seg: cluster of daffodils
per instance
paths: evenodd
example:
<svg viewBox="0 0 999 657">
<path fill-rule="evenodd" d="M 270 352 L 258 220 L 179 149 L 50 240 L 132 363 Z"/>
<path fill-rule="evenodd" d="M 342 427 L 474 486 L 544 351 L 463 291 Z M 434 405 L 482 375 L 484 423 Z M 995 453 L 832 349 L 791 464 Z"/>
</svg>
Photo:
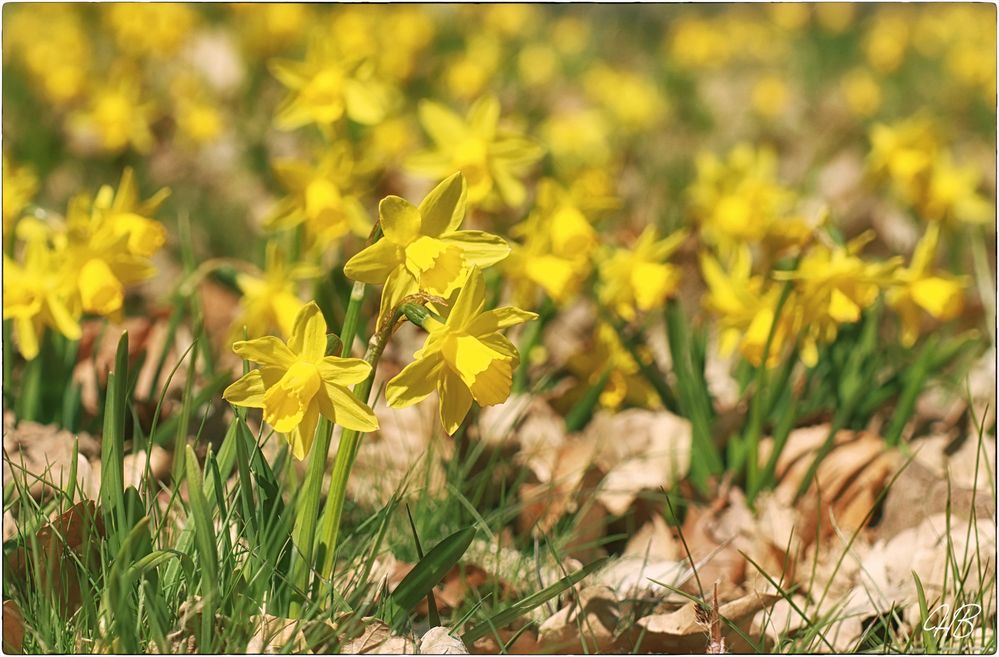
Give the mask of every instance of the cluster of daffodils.
<svg viewBox="0 0 999 657">
<path fill-rule="evenodd" d="M 962 223 L 983 225 L 992 221 L 992 206 L 980 192 L 981 176 L 979 168 L 972 164 L 956 164 L 952 153 L 941 144 L 936 128 L 929 119 L 919 116 L 888 125 L 879 123 L 872 128 L 869 167 L 873 175 L 886 183 L 897 198 L 911 209 L 916 216 L 926 221 L 941 222 L 953 227 Z"/>
<path fill-rule="evenodd" d="M 169 192 L 162 190 L 147 200 L 140 200 L 132 171 L 126 169 L 116 190 L 109 186 L 102 186 L 95 196 L 82 195 L 72 198 L 64 218 L 22 215 L 24 197 L 5 210 L 5 240 L 11 252 L 4 254 L 3 301 L 3 318 L 12 322 L 15 341 L 21 354 L 30 361 L 38 355 L 45 328 L 53 329 L 69 340 L 78 340 L 81 334 L 80 320 L 83 315 L 118 317 L 122 313 L 127 287 L 152 277 L 155 271 L 149 259 L 165 244 L 166 230 L 153 217 Z M 14 171 L 14 188 L 23 192 L 32 188 L 22 174 Z M 11 219 L 10 240 L 6 229 L 9 209 Z M 5 165 L 4 189 L 8 189 L 7 169 Z"/>
<path fill-rule="evenodd" d="M 320 415 L 347 429 L 364 432 L 377 429 L 377 421 L 366 399 L 358 399 L 346 386 L 368 380 L 395 325 L 404 313 L 428 332 L 424 346 L 413 355 L 414 360 L 387 384 L 386 394 L 389 405 L 399 408 L 419 402 L 437 391 L 442 424 L 449 435 L 458 431 L 474 401 L 482 406 L 499 404 L 510 396 L 513 374 L 519 363 L 519 352 L 502 333 L 505 329 L 537 318 L 536 314 L 509 306 L 487 311 L 485 283 L 482 271 L 509 256 L 510 248 L 501 237 L 480 231 L 460 230 L 466 214 L 468 187 L 460 171 L 442 181 L 416 206 L 398 196 L 388 196 L 380 201 L 378 226 L 381 237 L 349 259 L 343 268 L 347 276 L 357 282 L 382 286 L 378 333 L 366 360 L 327 355 L 327 325 L 314 301 L 303 305 L 295 317 L 287 342 L 271 335 L 234 343 L 233 352 L 260 365 L 226 389 L 223 396 L 233 404 L 263 409 L 264 420 L 288 438 L 293 454 L 301 460 L 309 452 Z M 272 301 L 266 312 L 288 318 Z M 280 266 L 272 261 L 267 269 L 274 271 Z"/>
<path fill-rule="evenodd" d="M 857 323 L 882 294 L 900 318 L 900 342 L 910 347 L 920 336 L 924 315 L 941 322 L 957 318 L 963 307 L 965 279 L 940 271 L 935 265 L 941 224 L 950 214 L 920 214 L 930 221 L 906 268 L 899 257 L 876 261 L 864 259 L 862 251 L 876 236 L 870 230 L 845 243 L 837 243 L 823 229 L 826 218 L 811 223 L 788 211 L 796 202 L 793 194 L 776 180 L 774 161 L 740 145 L 728 157 L 728 172 L 716 156 L 702 156 L 698 179 L 691 188 L 691 208 L 698 222 L 703 240 L 714 248 L 702 251 L 699 262 L 707 289 L 703 305 L 718 318 L 722 353 L 738 351 L 753 365 L 775 366 L 793 344 L 807 366 L 818 363 L 820 346 L 834 342 L 841 325 Z M 930 165 L 919 148 L 907 149 L 898 144 L 888 153 L 883 143 L 885 128 L 877 127 L 871 161 L 876 170 L 887 169 L 894 182 L 913 184 L 907 189 L 919 189 L 914 172 L 924 172 Z M 782 269 L 776 259 L 782 255 L 794 264 Z"/>
</svg>

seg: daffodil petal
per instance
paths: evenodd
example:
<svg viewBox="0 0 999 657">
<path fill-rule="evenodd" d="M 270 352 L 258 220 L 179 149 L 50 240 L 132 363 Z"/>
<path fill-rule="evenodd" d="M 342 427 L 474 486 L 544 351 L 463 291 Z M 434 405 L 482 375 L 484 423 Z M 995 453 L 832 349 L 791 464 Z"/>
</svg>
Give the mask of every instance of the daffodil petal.
<svg viewBox="0 0 999 657">
<path fill-rule="evenodd" d="M 391 273 L 402 261 L 402 251 L 397 245 L 386 239 L 382 239 L 363 249 L 348 260 L 344 267 L 344 273 L 349 279 L 375 285 L 384 283 Z"/>
<path fill-rule="evenodd" d="M 289 349 L 296 354 L 300 355 L 306 361 L 313 362 L 321 359 L 324 355 L 326 347 L 326 335 L 327 325 L 321 311 L 315 302 L 310 302 L 301 309 L 295 319 L 288 345 Z"/>
<path fill-rule="evenodd" d="M 435 143 L 439 146 L 445 146 L 460 140 L 465 136 L 467 129 L 461 117 L 449 109 L 438 103 L 425 100 L 418 105 L 418 112 L 421 124 Z"/>
<path fill-rule="evenodd" d="M 485 302 L 485 287 L 484 278 L 479 268 L 473 268 L 466 279 L 455 301 L 447 320 L 447 326 L 456 329 L 465 327 L 475 316 L 482 312 Z"/>
<path fill-rule="evenodd" d="M 502 237 L 481 231 L 458 231 L 446 234 L 440 238 L 441 242 L 456 246 L 462 250 L 465 259 L 468 263 L 484 269 L 505 259 L 510 253 L 511 247 Z"/>
<path fill-rule="evenodd" d="M 433 392 L 443 362 L 435 355 L 430 355 L 413 361 L 387 383 L 385 395 L 387 403 L 394 408 L 401 408 L 420 402 Z"/>
<path fill-rule="evenodd" d="M 538 314 L 513 307 L 503 307 L 482 313 L 473 319 L 467 328 L 468 333 L 474 336 L 480 336 L 495 332 L 501 329 L 537 319 Z"/>
<path fill-rule="evenodd" d="M 420 234 L 421 222 L 420 210 L 401 197 L 395 196 L 386 196 L 379 204 L 379 215 L 383 232 L 387 238 L 399 245 L 405 245 L 417 238 Z"/>
<path fill-rule="evenodd" d="M 291 366 L 296 359 L 295 355 L 282 340 L 273 336 L 265 336 L 256 339 L 235 342 L 232 347 L 234 353 L 244 359 L 264 365 L 280 366 L 286 368 Z"/>
<path fill-rule="evenodd" d="M 327 356 L 317 363 L 317 368 L 324 381 L 342 385 L 349 385 L 359 383 L 367 378 L 371 371 L 371 365 L 362 359 L 354 358 L 344 358 L 333 356 Z"/>
<path fill-rule="evenodd" d="M 447 367 L 443 367 L 441 375 L 438 379 L 438 390 L 440 401 L 439 411 L 442 423 L 447 433 L 452 436 L 458 429 L 471 407 L 472 397 L 471 393 L 461 378 Z"/>
<path fill-rule="evenodd" d="M 374 431 L 378 429 L 378 421 L 370 407 L 357 399 L 354 394 L 342 386 L 330 384 L 324 381 L 324 391 L 331 402 L 335 412 L 334 422 L 345 428 L 362 432 Z"/>
<path fill-rule="evenodd" d="M 420 204 L 419 211 L 422 217 L 422 223 L 421 230 L 422 234 L 433 237 L 456 230 L 463 220 L 466 212 L 467 196 L 467 187 L 465 179 L 462 173 L 458 172 L 449 176 L 430 191 Z"/>
<path fill-rule="evenodd" d="M 27 360 L 33 360 L 39 354 L 39 337 L 35 324 L 32 319 L 23 317 L 16 317 L 14 321 L 15 335 L 20 353 Z"/>
<path fill-rule="evenodd" d="M 223 393 L 223 398 L 235 405 L 254 408 L 264 408 L 264 402 L 265 386 L 259 370 L 253 370 L 242 377 L 227 387 Z"/>
</svg>

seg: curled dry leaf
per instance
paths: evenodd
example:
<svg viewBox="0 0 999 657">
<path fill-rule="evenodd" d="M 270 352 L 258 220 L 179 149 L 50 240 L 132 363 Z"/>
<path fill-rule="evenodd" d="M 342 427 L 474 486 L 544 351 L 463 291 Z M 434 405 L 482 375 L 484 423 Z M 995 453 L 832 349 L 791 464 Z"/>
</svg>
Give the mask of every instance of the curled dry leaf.
<svg viewBox="0 0 999 657">
<path fill-rule="evenodd" d="M 676 611 L 642 617 L 637 624 L 646 631 L 638 648 L 643 652 L 676 653 L 694 653 L 705 652 L 711 642 L 709 622 L 704 610 L 693 602 L 689 602 Z M 733 625 L 749 636 L 753 617 L 761 610 L 770 606 L 779 598 L 775 595 L 750 593 L 722 605 L 716 610 L 720 617 L 721 637 L 732 652 L 747 651 L 750 647 L 740 633 L 733 630 Z"/>
<path fill-rule="evenodd" d="M 393 634 L 390 627 L 383 622 L 372 617 L 366 617 L 362 619 L 364 627 L 360 635 L 345 642 L 340 648 L 341 654 L 412 654 L 416 652 L 416 643 L 410 637 Z"/>
<path fill-rule="evenodd" d="M 465 655 L 469 654 L 468 650 L 460 638 L 455 637 L 450 634 L 448 629 L 444 627 L 434 627 L 425 633 L 421 639 L 419 645 L 419 653 L 424 654 L 447 655 Z"/>
<path fill-rule="evenodd" d="M 777 461 L 776 474 L 778 481 L 775 493 L 780 501 L 797 509 L 800 523 L 797 531 L 804 541 L 831 535 L 837 529 L 848 532 L 859 530 L 869 522 L 878 499 L 899 464 L 898 452 L 887 449 L 879 436 L 866 432 L 839 431 L 834 438 L 834 446 L 820 463 L 806 494 L 795 503 L 795 497 L 829 432 L 828 424 L 794 430 L 789 434 L 786 445 Z M 772 440 L 761 443 L 761 462 L 765 463 L 772 448 Z"/>
<path fill-rule="evenodd" d="M 23 647 L 25 631 L 23 618 L 16 602 L 12 600 L 3 600 L 2 628 L 2 645 L 4 653 L 13 654 L 19 654 L 23 652 Z"/>
<path fill-rule="evenodd" d="M 691 427 L 689 421 L 665 411 L 648 411 L 640 409 L 631 409 L 614 414 L 603 412 L 597 414 L 586 429 L 586 435 L 595 440 L 600 447 L 596 456 L 596 464 L 607 474 L 596 497 L 611 514 L 624 515 L 642 491 L 668 489 L 689 472 L 691 456 Z"/>
<path fill-rule="evenodd" d="M 591 586 L 581 590 L 568 604 L 542 623 L 538 631 L 538 645 L 547 653 L 568 653 L 583 654 L 627 651 L 630 645 L 634 643 L 633 628 L 619 635 L 618 628 L 623 616 L 617 595 L 613 589 L 607 586 Z"/>
<path fill-rule="evenodd" d="M 64 489 L 68 483 L 73 457 L 74 439 L 79 438 L 77 465 L 77 482 L 80 490 L 92 496 L 99 486 L 99 477 L 93 476 L 88 459 L 100 458 L 100 442 L 86 433 L 74 434 L 51 425 L 23 421 L 14 426 L 14 415 L 8 412 L 4 414 L 3 456 L 3 478 L 8 482 L 17 479 L 24 482 L 30 495 L 37 499 L 50 496 L 56 489 Z"/>
<path fill-rule="evenodd" d="M 88 578 L 83 569 L 94 570 L 100 553 L 100 542 L 104 536 L 104 527 L 102 519 L 93 501 L 85 501 L 77 504 L 38 530 L 32 539 L 25 538 L 24 542 L 4 558 L 4 575 L 26 588 L 45 587 L 44 592 L 64 615 L 68 616 L 79 607 L 82 599 L 80 583 Z"/>
</svg>

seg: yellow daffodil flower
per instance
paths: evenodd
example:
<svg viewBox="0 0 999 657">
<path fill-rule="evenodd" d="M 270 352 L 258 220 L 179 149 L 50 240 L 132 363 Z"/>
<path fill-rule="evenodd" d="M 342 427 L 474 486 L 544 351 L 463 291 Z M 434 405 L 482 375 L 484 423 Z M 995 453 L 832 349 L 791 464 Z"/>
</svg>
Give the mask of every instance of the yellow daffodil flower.
<svg viewBox="0 0 999 657">
<path fill-rule="evenodd" d="M 15 165 L 4 155 L 2 159 L 2 233 L 5 238 L 11 231 L 24 209 L 33 198 L 38 186 L 37 179 L 29 169 Z"/>
<path fill-rule="evenodd" d="M 3 320 L 13 320 L 14 335 L 19 351 L 25 359 L 32 360 L 38 355 L 41 335 L 45 327 L 54 328 L 71 340 L 79 340 L 81 333 L 78 318 L 67 301 L 75 292 L 75 281 L 64 257 L 54 251 L 42 240 L 31 240 L 25 246 L 23 266 L 4 254 L 3 299 Z"/>
<path fill-rule="evenodd" d="M 432 318 L 426 318 L 424 326 L 428 333 L 424 346 L 413 355 L 415 360 L 387 383 L 386 398 L 392 407 L 405 407 L 423 400 L 436 389 L 439 395 L 441 421 L 448 434 L 456 432 L 469 410 L 473 399 L 482 406 L 498 404 L 506 400 L 510 393 L 513 373 L 519 363 L 519 355 L 513 344 L 500 333 L 502 329 L 535 319 L 537 315 L 511 306 L 485 312 L 485 282 L 480 270 L 473 267 L 463 285 L 446 320 L 442 323 Z"/>
<path fill-rule="evenodd" d="M 417 292 L 424 292 L 446 298 L 465 280 L 471 267 L 485 268 L 503 260 L 510 252 L 510 246 L 500 237 L 480 231 L 458 230 L 464 218 L 467 193 L 465 180 L 461 173 L 455 173 L 436 186 L 417 207 L 397 196 L 387 196 L 379 204 L 379 216 L 384 236 L 348 260 L 343 270 L 350 279 L 370 284 L 386 284 L 382 296 L 382 315 L 404 297 Z"/>
<path fill-rule="evenodd" d="M 870 134 L 871 150 L 868 159 L 868 165 L 873 175 L 888 180 L 899 197 L 906 203 L 913 204 L 919 196 L 922 182 L 941 149 L 933 124 L 924 117 L 913 117 L 892 125 L 878 124 L 873 127 Z"/>
<path fill-rule="evenodd" d="M 777 286 L 766 283 L 762 276 L 752 276 L 752 256 L 747 244 L 735 251 L 727 271 L 709 252 L 703 252 L 700 259 L 702 273 L 709 290 L 704 298 L 704 307 L 718 317 L 720 351 L 723 356 L 731 354 L 737 348 L 750 363 L 758 367 L 762 362 L 767 340 L 773 325 L 779 290 Z M 794 331 L 791 322 L 792 315 L 785 307 L 773 338 L 766 365 L 771 368 L 778 364 L 787 341 Z"/>
<path fill-rule="evenodd" d="M 281 59 L 271 60 L 270 69 L 274 75 L 291 92 L 278 109 L 274 124 L 281 130 L 292 130 L 313 123 L 329 127 L 345 116 L 358 123 L 370 125 L 378 123 L 384 118 L 390 104 L 391 90 L 385 83 L 377 78 L 372 64 L 365 60 L 342 53 L 332 40 L 317 39 L 310 44 L 305 60 L 301 62 Z"/>
<path fill-rule="evenodd" d="M 117 153 L 131 147 L 140 153 L 147 153 L 153 146 L 153 137 L 150 126 L 154 118 L 155 108 L 146 98 L 137 76 L 132 71 L 117 71 L 109 77 L 115 82 L 93 89 L 87 108 L 71 116 L 71 126 L 84 144 L 109 153 Z"/>
<path fill-rule="evenodd" d="M 923 218 L 932 221 L 941 221 L 953 226 L 962 223 L 981 225 L 992 222 L 994 217 L 994 208 L 987 198 L 978 192 L 981 177 L 981 173 L 975 165 L 961 166 L 954 164 L 949 154 L 943 154 L 934 160 L 925 189 L 925 194 L 916 204 L 917 213 Z"/>
<path fill-rule="evenodd" d="M 755 149 L 747 144 L 740 144 L 733 149 L 724 160 L 711 153 L 702 153 L 697 158 L 697 177 L 689 192 L 692 212 L 700 227 L 701 233 L 706 240 L 726 252 L 740 242 L 757 242 L 764 239 L 777 219 L 787 215 L 791 209 L 793 195 L 777 181 L 777 156 L 768 149 Z"/>
<path fill-rule="evenodd" d="M 119 46 L 122 50 L 133 55 L 165 58 L 174 55 L 194 31 L 198 15 L 192 6 L 180 2 L 144 3 L 116 3 L 108 6 L 107 10 L 103 13 Z"/>
<path fill-rule="evenodd" d="M 614 249 L 599 265 L 600 282 L 597 293 L 601 303 L 627 321 L 634 319 L 638 311 L 646 312 L 662 305 L 666 299 L 674 294 L 679 284 L 679 270 L 674 266 L 664 262 L 680 245 L 687 236 L 683 230 L 661 240 L 657 239 L 657 232 L 654 226 L 647 226 L 640 235 L 632 249 Z"/>
<path fill-rule="evenodd" d="M 511 229 L 511 235 L 523 238 L 523 243 L 514 245 L 510 257 L 504 263 L 504 270 L 513 282 L 516 304 L 529 307 L 536 303 L 536 291 L 540 286 L 556 303 L 564 303 L 576 294 L 592 268 L 590 258 L 598 243 L 599 237 L 587 218 L 577 206 L 569 193 L 552 180 L 546 179 L 539 184 L 536 208 L 525 221 Z"/>
<path fill-rule="evenodd" d="M 294 319 L 305 304 L 296 294 L 296 285 L 299 281 L 317 278 L 321 273 L 317 268 L 303 264 L 289 266 L 276 242 L 267 242 L 265 264 L 263 275 L 259 277 L 244 273 L 237 274 L 236 282 L 243 294 L 242 304 L 243 312 L 234 322 L 230 334 L 230 340 L 241 338 L 244 325 L 249 336 L 256 337 L 263 335 L 272 327 L 278 327 L 283 336 L 290 337 L 294 326 Z"/>
<path fill-rule="evenodd" d="M 371 365 L 360 359 L 325 356 L 327 325 L 317 305 L 311 301 L 297 313 L 288 343 L 271 336 L 233 343 L 233 351 L 242 358 L 255 362 L 260 366 L 230 385 L 222 395 L 233 405 L 263 409 L 263 419 L 278 432 L 285 434 L 295 457 L 303 461 L 311 448 L 320 415 L 345 428 L 361 432 L 369 432 L 378 429 L 378 422 L 371 408 L 357 399 L 346 386 L 364 381 L 370 375 Z"/>
<path fill-rule="evenodd" d="M 442 105 L 428 101 L 421 102 L 419 108 L 420 121 L 434 143 L 434 150 L 419 153 L 408 159 L 408 165 L 415 171 L 438 179 L 458 169 L 468 182 L 468 201 L 473 204 L 483 201 L 495 187 L 505 203 L 518 207 L 527 195 L 519 178 L 530 166 L 541 158 L 544 150 L 534 141 L 498 130 L 500 111 L 499 101 L 494 97 L 483 97 L 472 105 L 465 120 Z"/>
<path fill-rule="evenodd" d="M 349 233 L 361 236 L 367 235 L 370 230 L 371 221 L 359 198 L 352 190 L 361 168 L 344 148 L 334 148 L 328 152 L 316 166 L 292 159 L 277 160 L 272 167 L 276 177 L 289 194 L 274 207 L 265 222 L 265 227 L 270 230 L 285 229 L 305 225 L 305 241 L 310 248 L 325 250 Z"/>
<path fill-rule="evenodd" d="M 933 264 L 940 233 L 940 224 L 931 223 L 914 250 L 910 266 L 896 271 L 894 283 L 887 296 L 889 304 L 899 315 L 902 326 L 901 339 L 904 346 L 912 346 L 918 337 L 921 324 L 920 308 L 938 321 L 947 321 L 959 315 L 963 308 L 965 282 L 961 278 L 941 272 L 932 272 Z"/>
<path fill-rule="evenodd" d="M 140 202 L 134 172 L 131 168 L 125 168 L 116 191 L 106 184 L 99 189 L 92 206 L 90 221 L 92 230 L 96 228 L 95 224 L 110 224 L 113 235 L 127 238 L 127 249 L 131 254 L 143 257 L 150 257 L 164 245 L 166 240 L 166 230 L 162 224 L 151 218 L 170 194 L 170 190 L 166 188 L 161 189 L 148 199 Z"/>
<path fill-rule="evenodd" d="M 801 347 L 803 361 L 811 367 L 818 359 L 817 344 L 835 341 L 839 324 L 859 322 L 863 310 L 871 306 L 876 300 L 880 291 L 889 285 L 893 273 L 899 264 L 898 258 L 876 264 L 865 262 L 858 255 L 863 246 L 874 238 L 873 232 L 868 231 L 843 246 L 829 246 L 817 244 L 805 254 L 794 272 L 775 272 L 774 277 L 780 280 L 795 280 L 795 294 L 791 311 L 798 313 L 803 332 Z"/>
<path fill-rule="evenodd" d="M 622 343 L 613 327 L 600 321 L 595 328 L 593 341 L 587 349 L 570 357 L 567 362 L 567 367 L 578 379 L 578 383 L 566 393 L 561 403 L 570 407 L 592 386 L 598 383 L 607 370 L 609 374 L 605 386 L 599 397 L 601 407 L 613 410 L 629 405 L 644 408 L 658 408 L 661 404 L 658 395 L 641 373 L 638 365 L 629 351 Z M 639 349 L 644 358 L 651 359 L 651 355 L 644 346 Z"/>
</svg>

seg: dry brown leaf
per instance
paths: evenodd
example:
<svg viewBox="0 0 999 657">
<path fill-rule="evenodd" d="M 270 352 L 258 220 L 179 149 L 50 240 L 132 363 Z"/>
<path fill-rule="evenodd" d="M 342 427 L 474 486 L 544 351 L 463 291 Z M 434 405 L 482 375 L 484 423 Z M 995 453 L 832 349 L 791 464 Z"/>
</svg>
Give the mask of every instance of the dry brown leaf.
<svg viewBox="0 0 999 657">
<path fill-rule="evenodd" d="M 424 654 L 447 655 L 467 655 L 469 653 L 467 648 L 460 638 L 451 636 L 448 629 L 444 627 L 434 627 L 424 634 L 419 643 L 419 653 Z"/>
<path fill-rule="evenodd" d="M 632 632 L 626 632 L 627 636 L 619 636 L 617 630 L 622 617 L 622 612 L 616 592 L 608 586 L 597 586 L 584 587 L 568 604 L 542 623 L 538 631 L 538 644 L 547 653 L 563 653 L 590 654 L 626 650 L 633 641 Z"/>
<path fill-rule="evenodd" d="M 5 600 L 3 603 L 2 626 L 2 645 L 4 653 L 13 654 L 19 654 L 23 652 L 24 635 L 25 635 L 23 618 L 16 602 L 12 600 Z"/>
<path fill-rule="evenodd" d="M 639 619 L 637 624 L 646 631 L 639 649 L 644 652 L 679 653 L 692 653 L 705 652 L 710 643 L 709 624 L 699 606 L 692 601 L 677 610 L 669 613 L 655 614 Z M 731 651 L 740 652 L 749 648 L 745 641 L 730 625 L 735 625 L 748 635 L 753 615 L 774 603 L 779 596 L 765 594 L 749 593 L 740 598 L 721 605 L 717 612 L 723 620 L 721 636 Z"/>
<path fill-rule="evenodd" d="M 77 471 L 78 488 L 82 491 L 91 495 L 99 485 L 99 477 L 93 477 L 88 460 L 100 457 L 100 442 L 86 433 L 74 434 L 51 425 L 23 421 L 14 426 L 13 413 L 4 414 L 4 442 L 3 475 L 5 481 L 11 481 L 15 477 L 26 482 L 29 494 L 36 499 L 50 496 L 55 490 L 66 486 L 72 465 L 74 438 L 79 440 Z"/>
<path fill-rule="evenodd" d="M 795 497 L 829 432 L 829 425 L 820 425 L 792 431 L 777 462 L 776 473 L 778 480 L 774 495 L 780 502 L 795 509 L 799 520 L 797 532 L 804 543 L 827 536 L 838 530 L 856 532 L 870 522 L 876 502 L 899 464 L 898 453 L 887 449 L 880 436 L 867 432 L 839 431 L 834 438 L 833 447 L 820 462 L 806 494 L 797 501 Z M 761 463 L 768 458 L 773 443 L 768 439 L 761 444 Z"/>
<path fill-rule="evenodd" d="M 361 620 L 365 625 L 361 635 L 347 641 L 340 648 L 341 654 L 411 654 L 416 652 L 416 643 L 409 637 L 393 634 L 390 627 L 383 622 L 372 617 L 366 617 Z"/>
<path fill-rule="evenodd" d="M 80 580 L 86 576 L 81 571 L 80 564 L 88 568 L 94 567 L 99 555 L 99 543 L 104 537 L 103 521 L 93 501 L 85 501 L 77 504 L 38 530 L 34 537 L 34 550 L 28 540 L 4 558 L 4 575 L 22 583 L 27 588 L 39 583 L 50 589 L 45 592 L 62 612 L 68 616 L 81 605 Z M 40 573 L 34 573 L 36 557 Z"/>
<path fill-rule="evenodd" d="M 536 635 L 531 629 L 522 630 L 518 629 L 497 629 L 498 637 L 491 635 L 476 640 L 471 647 L 470 654 L 489 654 L 493 655 L 501 653 L 501 643 L 504 648 L 503 653 L 510 654 L 536 655 L 542 653 L 542 647 L 538 644 Z"/>
<path fill-rule="evenodd" d="M 642 491 L 669 489 L 689 471 L 691 451 L 691 427 L 688 421 L 665 411 L 648 411 L 640 409 L 631 409 L 614 414 L 599 411 L 587 427 L 585 435 L 593 439 L 600 446 L 595 463 L 607 474 L 597 495 L 598 500 L 614 515 L 624 515 Z"/>
</svg>

